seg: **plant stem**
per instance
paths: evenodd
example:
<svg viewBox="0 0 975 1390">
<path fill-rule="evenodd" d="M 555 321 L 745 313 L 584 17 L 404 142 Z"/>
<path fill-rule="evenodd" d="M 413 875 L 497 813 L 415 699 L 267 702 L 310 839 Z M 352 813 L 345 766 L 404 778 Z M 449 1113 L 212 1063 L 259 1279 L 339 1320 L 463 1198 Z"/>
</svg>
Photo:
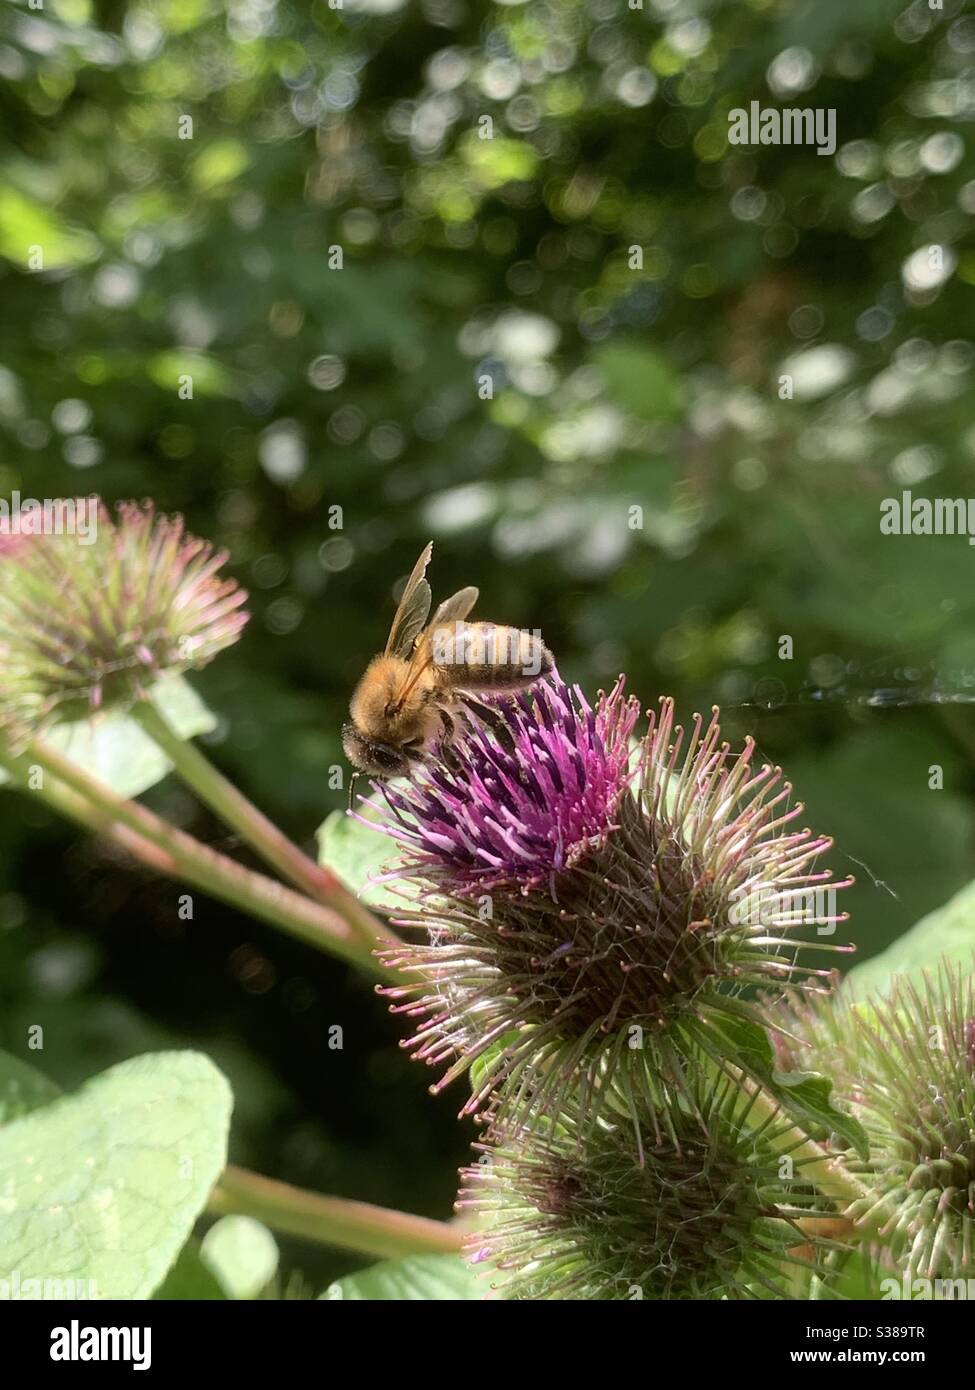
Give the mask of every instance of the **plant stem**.
<svg viewBox="0 0 975 1390">
<path fill-rule="evenodd" d="M 461 1249 L 461 1231 L 445 1223 L 369 1204 L 313 1193 L 229 1164 L 212 1193 L 207 1208 L 213 1214 L 239 1213 L 249 1215 L 281 1233 L 383 1258 L 392 1258 L 421 1253 L 456 1253 Z"/>
<path fill-rule="evenodd" d="M 195 744 L 178 736 L 151 699 L 147 698 L 136 703 L 131 712 L 143 729 L 173 764 L 177 772 L 207 806 L 242 837 L 273 868 L 307 895 L 338 910 L 371 947 L 398 945 L 400 940 L 389 927 L 365 908 L 331 871 L 316 864 L 214 767 Z"/>
<path fill-rule="evenodd" d="M 0 763 L 23 789 L 39 796 L 54 809 L 94 832 L 108 837 L 156 871 L 185 882 L 263 920 L 310 945 L 330 953 L 384 978 L 386 973 L 366 945 L 338 913 L 230 859 L 169 824 L 143 806 L 120 797 L 54 749 L 37 742 L 22 755 L 0 752 Z M 42 775 L 32 786 L 31 769 L 40 768 Z"/>
</svg>

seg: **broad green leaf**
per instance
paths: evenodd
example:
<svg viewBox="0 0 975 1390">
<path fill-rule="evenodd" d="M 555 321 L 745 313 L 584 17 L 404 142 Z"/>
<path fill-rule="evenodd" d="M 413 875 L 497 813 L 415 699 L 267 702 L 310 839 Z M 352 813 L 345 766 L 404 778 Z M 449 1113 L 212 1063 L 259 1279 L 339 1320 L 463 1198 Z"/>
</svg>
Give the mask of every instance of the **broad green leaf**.
<svg viewBox="0 0 975 1390">
<path fill-rule="evenodd" d="M 199 25 L 207 18 L 210 8 L 206 0 L 161 0 L 153 9 L 153 17 L 171 34 L 184 34 Z"/>
<path fill-rule="evenodd" d="M 210 1271 L 227 1298 L 239 1300 L 255 1299 L 268 1285 L 277 1271 L 279 1257 L 277 1244 L 272 1234 L 263 1224 L 246 1215 L 230 1215 L 219 1220 L 202 1239 L 200 1253 L 203 1264 Z"/>
<path fill-rule="evenodd" d="M 320 1297 L 329 1300 L 384 1301 L 470 1301 L 483 1299 L 488 1287 L 478 1279 L 468 1262 L 458 1255 L 425 1255 L 384 1262 L 343 1278 L 330 1285 Z"/>
<path fill-rule="evenodd" d="M 128 798 L 137 796 L 163 779 L 172 768 L 172 764 L 132 717 L 122 711 L 108 711 L 88 719 L 55 726 L 45 736 L 45 740 L 119 795 Z M 215 717 L 183 677 L 171 676 L 158 681 L 151 692 L 152 700 L 179 736 L 186 739 L 211 731 L 216 727 Z M 0 770 L 0 786 L 10 777 Z"/>
<path fill-rule="evenodd" d="M 227 1296 L 214 1275 L 201 1258 L 199 1242 L 191 1238 L 183 1247 L 162 1283 L 152 1296 L 155 1301 L 225 1301 Z"/>
<path fill-rule="evenodd" d="M 850 971 L 843 982 L 842 997 L 848 1002 L 864 999 L 875 991 L 888 993 L 896 975 L 916 979 L 926 970 L 934 972 L 940 959 L 946 958 L 968 970 L 975 969 L 975 880 L 942 906 L 918 921 L 915 926 L 894 941 L 888 949 Z"/>
<path fill-rule="evenodd" d="M 114 1066 L 74 1092 L 0 1128 L 0 1278 L 36 1279 L 81 1281 L 90 1297 L 138 1299 L 150 1296 L 175 1260 L 224 1165 L 232 1095 L 223 1076 L 205 1056 L 191 1052 L 153 1053 Z"/>
<path fill-rule="evenodd" d="M 0 1052 L 0 1125 L 16 1119 L 48 1103 L 59 1095 L 59 1088 L 41 1072 L 15 1056 L 5 1052 Z"/>
<path fill-rule="evenodd" d="M 397 843 L 392 837 L 378 830 L 374 830 L 346 812 L 334 811 L 328 816 L 317 831 L 318 859 L 321 865 L 334 871 L 357 895 L 366 904 L 389 911 L 403 910 L 410 890 L 410 880 L 397 880 L 389 884 L 373 882 L 375 877 L 390 871 L 399 859 Z M 358 814 L 369 820 L 376 819 L 369 807 L 360 807 Z"/>
</svg>

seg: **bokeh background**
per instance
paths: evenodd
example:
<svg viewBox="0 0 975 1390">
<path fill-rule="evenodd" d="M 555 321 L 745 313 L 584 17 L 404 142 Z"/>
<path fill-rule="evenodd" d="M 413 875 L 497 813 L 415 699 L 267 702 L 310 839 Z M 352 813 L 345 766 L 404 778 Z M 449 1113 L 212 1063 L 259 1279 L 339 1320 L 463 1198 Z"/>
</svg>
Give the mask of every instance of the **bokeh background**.
<svg viewBox="0 0 975 1390">
<path fill-rule="evenodd" d="M 752 731 L 766 757 L 787 767 L 816 827 L 836 836 L 835 868 L 857 873 L 849 932 L 862 956 L 874 952 L 967 881 L 975 868 L 975 552 L 962 537 L 883 537 L 882 498 L 975 496 L 975 160 L 975 19 L 958 0 L 643 0 L 531 0 L 523 5 L 440 0 L 295 0 L 44 0 L 43 10 L 4 0 L 0 28 L 0 494 L 149 497 L 228 549 L 255 615 L 242 641 L 195 681 L 221 720 L 210 754 L 304 845 L 346 792 L 329 786 L 350 687 L 387 632 L 397 586 L 431 536 L 435 593 L 478 583 L 485 616 L 542 629 L 564 672 L 593 693 L 623 670 L 646 703 L 672 692 L 685 714 L 720 703 L 733 741 Z M 66 1086 L 140 1049 L 187 1044 L 207 1050 L 229 1074 L 237 1099 L 233 1157 L 297 1184 L 446 1216 L 470 1133 L 454 1121 L 458 1095 L 435 1100 L 396 1046 L 400 1030 L 363 980 L 214 903 L 176 921 L 174 890 L 77 836 L 32 802 L 0 795 L 0 1046 L 43 1021 L 46 1069 Z M 750 104 L 836 108 L 838 149 L 728 146 L 728 111 Z M 236 846 L 169 781 L 149 794 L 155 808 L 225 849 Z M 355 1263 L 291 1244 L 288 1259 L 318 1279 Z M 330 1024 L 344 1025 L 345 1051 L 328 1050 Z"/>
</svg>

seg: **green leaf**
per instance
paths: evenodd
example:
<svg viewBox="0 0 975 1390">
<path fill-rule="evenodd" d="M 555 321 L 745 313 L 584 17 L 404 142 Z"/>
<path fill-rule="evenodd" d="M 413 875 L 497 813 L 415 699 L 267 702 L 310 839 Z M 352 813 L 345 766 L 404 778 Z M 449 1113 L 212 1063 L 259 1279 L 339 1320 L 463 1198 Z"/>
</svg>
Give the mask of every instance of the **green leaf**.
<svg viewBox="0 0 975 1390">
<path fill-rule="evenodd" d="M 191 1238 L 183 1247 L 162 1283 L 152 1296 L 156 1301 L 226 1301 L 226 1295 L 214 1275 L 201 1258 L 199 1242 Z"/>
<path fill-rule="evenodd" d="M 56 726 L 46 735 L 44 740 L 122 797 L 134 798 L 163 779 L 172 768 L 172 764 L 132 717 L 122 711 L 108 711 L 83 720 Z M 182 677 L 170 676 L 157 681 L 150 698 L 180 737 L 187 739 L 216 728 L 216 719 L 190 685 Z M 0 786 L 11 779 L 0 769 Z"/>
<path fill-rule="evenodd" d="M 477 1278 L 469 1263 L 458 1255 L 425 1255 L 384 1262 L 343 1278 L 330 1285 L 320 1298 L 331 1300 L 402 1301 L 472 1301 L 482 1299 L 484 1286 Z"/>
<path fill-rule="evenodd" d="M 848 1002 L 862 1000 L 874 992 L 888 993 L 896 975 L 917 979 L 926 970 L 933 971 L 942 957 L 969 970 L 975 968 L 975 880 L 942 906 L 924 917 L 883 952 L 851 970 L 843 982 L 842 997 Z"/>
<path fill-rule="evenodd" d="M 824 1140 L 835 1134 L 866 1160 L 869 1156 L 869 1142 L 865 1131 L 858 1121 L 844 1110 L 837 1109 L 831 1098 L 833 1082 L 828 1076 L 813 1072 L 782 1072 L 775 1069 L 773 1048 L 767 1030 L 754 1019 L 743 1016 L 730 1017 L 722 1013 L 709 1019 L 707 1025 L 689 1030 L 702 1044 L 711 1056 L 740 1069 L 762 1085 L 783 1109 L 812 1138 Z M 721 1049 L 715 1049 L 714 1040 L 720 1037 Z M 724 1000 L 723 1008 L 730 1007 L 734 1001 Z"/>
<path fill-rule="evenodd" d="M 201 1245 L 201 1259 L 206 1268 L 210 1271 L 227 1298 L 239 1300 L 255 1299 L 268 1285 L 277 1271 L 279 1256 L 277 1244 L 271 1232 L 258 1221 L 245 1215 L 229 1215 L 220 1220 L 206 1233 Z"/>
<path fill-rule="evenodd" d="M 0 1126 L 33 1111 L 53 1100 L 60 1094 L 57 1086 L 33 1066 L 6 1052 L 0 1052 Z"/>
<path fill-rule="evenodd" d="M 0 1278 L 51 1280 L 80 1280 L 89 1296 L 124 1299 L 147 1298 L 160 1283 L 182 1248 L 225 1162 L 231 1098 L 225 1078 L 205 1056 L 191 1052 L 151 1053 L 111 1068 L 69 1095 L 0 1128 Z"/>
<path fill-rule="evenodd" d="M 317 830 L 319 864 L 334 871 L 364 903 L 387 911 L 403 910 L 410 895 L 410 881 L 401 879 L 390 884 L 376 883 L 371 879 L 393 869 L 400 856 L 396 841 L 390 836 L 378 830 L 373 830 L 345 812 L 333 811 Z M 376 819 L 376 814 L 370 807 L 362 806 L 357 813 L 370 821 Z"/>
<path fill-rule="evenodd" d="M 523 180 L 530 179 L 538 164 L 538 154 L 527 142 L 503 137 L 486 142 L 469 136 L 463 143 L 463 154 L 478 183 L 484 189 L 497 188 L 512 180 Z"/>
<path fill-rule="evenodd" d="M 724 1056 L 728 1060 L 750 1072 L 766 1077 L 771 1075 L 775 1058 L 774 1050 L 766 1028 L 754 1019 L 742 1016 L 730 1017 L 723 1013 L 708 1021 L 712 1031 L 720 1034 L 725 1044 Z"/>
<path fill-rule="evenodd" d="M 832 1135 L 839 1137 L 864 1160 L 869 1158 L 869 1139 L 860 1122 L 847 1112 L 837 1109 L 832 1100 L 833 1080 L 824 1074 L 811 1072 L 796 1072 L 786 1073 L 775 1071 L 772 1077 L 772 1090 L 790 1114 L 796 1117 L 805 1131 L 813 1138 L 827 1139 Z"/>
</svg>

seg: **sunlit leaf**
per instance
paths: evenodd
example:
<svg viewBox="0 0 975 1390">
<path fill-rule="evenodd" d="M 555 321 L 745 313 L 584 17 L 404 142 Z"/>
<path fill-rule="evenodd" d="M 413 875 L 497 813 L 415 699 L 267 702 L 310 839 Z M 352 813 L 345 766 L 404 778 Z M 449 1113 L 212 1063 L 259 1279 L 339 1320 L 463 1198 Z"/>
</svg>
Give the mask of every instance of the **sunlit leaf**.
<svg viewBox="0 0 975 1390">
<path fill-rule="evenodd" d="M 886 993 L 892 987 L 895 977 L 902 976 L 916 981 L 926 971 L 934 973 L 942 958 L 962 966 L 966 971 L 975 970 L 975 882 L 971 882 L 944 905 L 918 921 L 915 926 L 898 938 L 883 952 L 851 970 L 844 980 L 843 997 L 849 1001 L 866 999 L 873 992 Z"/>
<path fill-rule="evenodd" d="M 108 711 L 85 720 L 54 726 L 45 736 L 46 741 L 121 796 L 129 798 L 139 795 L 167 775 L 173 766 L 134 719 L 121 711 Z M 153 688 L 151 698 L 180 737 L 187 739 L 216 728 L 216 719 L 191 686 L 181 677 L 162 678 Z M 0 770 L 0 786 L 11 779 Z"/>
<path fill-rule="evenodd" d="M 394 871 L 400 856 L 396 841 L 388 835 L 343 812 L 335 811 L 330 814 L 317 831 L 319 864 L 332 870 L 368 905 L 392 911 L 405 908 L 410 881 L 397 879 L 389 883 L 375 882 L 376 878 Z M 370 806 L 359 804 L 355 815 L 372 821 L 377 815 Z"/>
<path fill-rule="evenodd" d="M 120 1064 L 83 1085 L 77 1093 L 60 1098 L 0 1129 L 0 1278 L 60 1280 L 79 1280 L 102 1298 L 138 1299 L 150 1296 L 176 1258 L 225 1162 L 231 1099 L 226 1080 L 207 1058 L 189 1051 L 148 1055 Z"/>
<path fill-rule="evenodd" d="M 39 1108 L 60 1095 L 58 1087 L 36 1068 L 17 1057 L 5 1052 L 0 1052 L 0 1126 L 8 1122 Z"/>
</svg>

